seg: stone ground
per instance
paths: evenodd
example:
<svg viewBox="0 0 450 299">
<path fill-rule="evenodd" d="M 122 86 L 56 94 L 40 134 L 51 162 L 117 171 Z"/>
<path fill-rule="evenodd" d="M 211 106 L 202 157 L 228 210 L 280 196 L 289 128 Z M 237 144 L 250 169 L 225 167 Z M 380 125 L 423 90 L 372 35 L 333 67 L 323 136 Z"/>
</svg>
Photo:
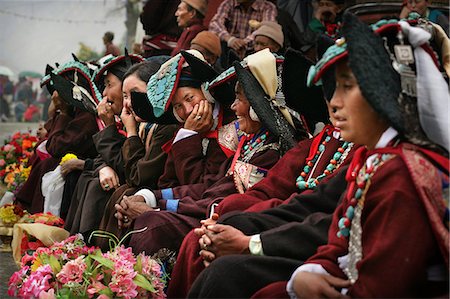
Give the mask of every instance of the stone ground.
<svg viewBox="0 0 450 299">
<path fill-rule="evenodd" d="M 12 256 L 11 252 L 0 252 L 0 298 L 8 298 L 7 293 L 7 286 L 10 276 L 19 269 L 14 262 Z M 4 145 L 4 140 L 6 139 L 17 131 L 26 132 L 30 130 L 35 134 L 36 130 L 38 127 L 38 123 L 5 123 L 1 122 L 0 125 L 0 146 Z M 3 196 L 5 189 L 0 185 L 0 198 Z"/>
</svg>

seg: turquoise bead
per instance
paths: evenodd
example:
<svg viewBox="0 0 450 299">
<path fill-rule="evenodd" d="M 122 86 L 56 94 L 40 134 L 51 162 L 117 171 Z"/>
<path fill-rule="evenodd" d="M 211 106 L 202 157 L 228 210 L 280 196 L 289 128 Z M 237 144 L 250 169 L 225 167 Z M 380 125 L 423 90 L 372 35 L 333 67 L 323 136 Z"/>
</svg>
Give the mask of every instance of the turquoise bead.
<svg viewBox="0 0 450 299">
<path fill-rule="evenodd" d="M 244 150 L 248 150 L 249 146 L 247 145 L 245 145 L 244 148 Z"/>
<path fill-rule="evenodd" d="M 339 220 L 338 225 L 338 227 L 341 229 L 345 228 L 344 221 L 345 223 L 345 218 L 343 217 Z"/>
<path fill-rule="evenodd" d="M 308 183 L 310 189 L 311 188 L 315 188 L 316 187 L 316 183 L 312 180 Z"/>
<path fill-rule="evenodd" d="M 300 176 L 295 180 L 298 182 L 304 181 L 304 178 L 301 176 Z"/>
<path fill-rule="evenodd" d="M 306 182 L 302 181 L 298 182 L 297 181 L 297 185 L 299 189 L 305 189 L 306 187 Z"/>
<path fill-rule="evenodd" d="M 347 218 L 351 219 L 349 220 L 353 219 L 354 213 L 354 208 L 351 206 L 350 205 L 347 209 L 346 214 Z"/>
<path fill-rule="evenodd" d="M 348 228 L 344 228 L 340 230 L 340 231 L 342 235 L 342 236 L 346 237 L 350 236 L 349 235 L 350 230 Z"/>
<path fill-rule="evenodd" d="M 325 146 L 322 144 L 320 144 L 318 148 L 320 152 L 323 152 L 325 150 Z"/>
<path fill-rule="evenodd" d="M 336 152 L 333 157 L 333 159 L 337 161 L 338 160 L 341 158 L 342 154 L 340 152 Z"/>
<path fill-rule="evenodd" d="M 325 142 L 329 142 L 331 139 L 330 135 L 329 137 L 328 135 L 325 139 Z"/>
<path fill-rule="evenodd" d="M 263 140 L 267 139 L 266 138 L 266 135 L 264 133 L 260 138 Z"/>
<path fill-rule="evenodd" d="M 355 197 L 356 199 L 360 199 L 362 195 L 362 189 L 358 188 L 355 193 Z"/>
<path fill-rule="evenodd" d="M 310 169 L 310 167 L 309 166 L 305 166 L 304 168 L 304 172 L 307 173 L 309 173 Z"/>
<path fill-rule="evenodd" d="M 335 166 L 336 165 L 330 164 L 325 168 L 330 171 L 330 172 L 334 170 Z"/>
</svg>

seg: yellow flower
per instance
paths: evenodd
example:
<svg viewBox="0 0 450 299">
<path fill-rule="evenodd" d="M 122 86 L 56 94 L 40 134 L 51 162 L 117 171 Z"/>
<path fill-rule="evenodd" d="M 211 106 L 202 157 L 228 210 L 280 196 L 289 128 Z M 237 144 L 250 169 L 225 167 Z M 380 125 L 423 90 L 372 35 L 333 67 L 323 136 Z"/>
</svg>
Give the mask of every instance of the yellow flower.
<svg viewBox="0 0 450 299">
<path fill-rule="evenodd" d="M 39 256 L 33 261 L 31 268 L 31 272 L 35 272 L 42 264 L 42 262 Z"/>
<path fill-rule="evenodd" d="M 61 160 L 60 165 L 61 165 L 69 160 L 73 159 L 77 159 L 77 156 L 74 154 L 69 153 L 65 155 Z"/>
<path fill-rule="evenodd" d="M 3 223 L 14 223 L 18 221 L 18 217 L 14 212 L 14 207 L 12 206 L 4 206 L 0 208 L 0 219 L 1 219 Z"/>
</svg>

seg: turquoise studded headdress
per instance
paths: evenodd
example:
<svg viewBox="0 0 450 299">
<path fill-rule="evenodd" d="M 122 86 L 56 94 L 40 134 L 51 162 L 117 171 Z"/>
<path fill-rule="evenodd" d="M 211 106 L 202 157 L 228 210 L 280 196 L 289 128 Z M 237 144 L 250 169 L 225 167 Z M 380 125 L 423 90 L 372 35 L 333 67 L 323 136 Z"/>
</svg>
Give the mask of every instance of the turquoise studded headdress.
<svg viewBox="0 0 450 299">
<path fill-rule="evenodd" d="M 59 92 L 61 97 L 70 105 L 95 113 L 91 108 L 94 107 L 101 101 L 102 97 L 97 87 L 92 80 L 92 75 L 94 71 L 94 67 L 95 66 L 83 63 L 77 60 L 71 61 L 59 66 L 55 69 L 47 65 L 46 74 L 41 81 L 41 87 L 46 86 L 51 94 L 55 89 Z M 87 96 L 90 102 L 87 104 L 83 104 L 81 98 L 86 98 Z M 87 94 L 88 95 L 83 97 L 83 94 Z"/>
</svg>

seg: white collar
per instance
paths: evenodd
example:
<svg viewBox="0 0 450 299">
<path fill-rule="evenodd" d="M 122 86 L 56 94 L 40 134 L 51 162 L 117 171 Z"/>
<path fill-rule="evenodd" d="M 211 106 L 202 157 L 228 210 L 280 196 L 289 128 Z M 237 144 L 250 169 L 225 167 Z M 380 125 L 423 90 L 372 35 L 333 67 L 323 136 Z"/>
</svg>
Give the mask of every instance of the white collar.
<svg viewBox="0 0 450 299">
<path fill-rule="evenodd" d="M 383 148 L 387 146 L 398 134 L 398 133 L 394 128 L 390 127 L 381 135 L 381 136 L 377 143 L 376 142 L 375 148 Z M 366 166 L 369 167 L 371 166 L 373 162 L 376 157 L 376 153 L 367 158 L 366 162 Z"/>
</svg>

